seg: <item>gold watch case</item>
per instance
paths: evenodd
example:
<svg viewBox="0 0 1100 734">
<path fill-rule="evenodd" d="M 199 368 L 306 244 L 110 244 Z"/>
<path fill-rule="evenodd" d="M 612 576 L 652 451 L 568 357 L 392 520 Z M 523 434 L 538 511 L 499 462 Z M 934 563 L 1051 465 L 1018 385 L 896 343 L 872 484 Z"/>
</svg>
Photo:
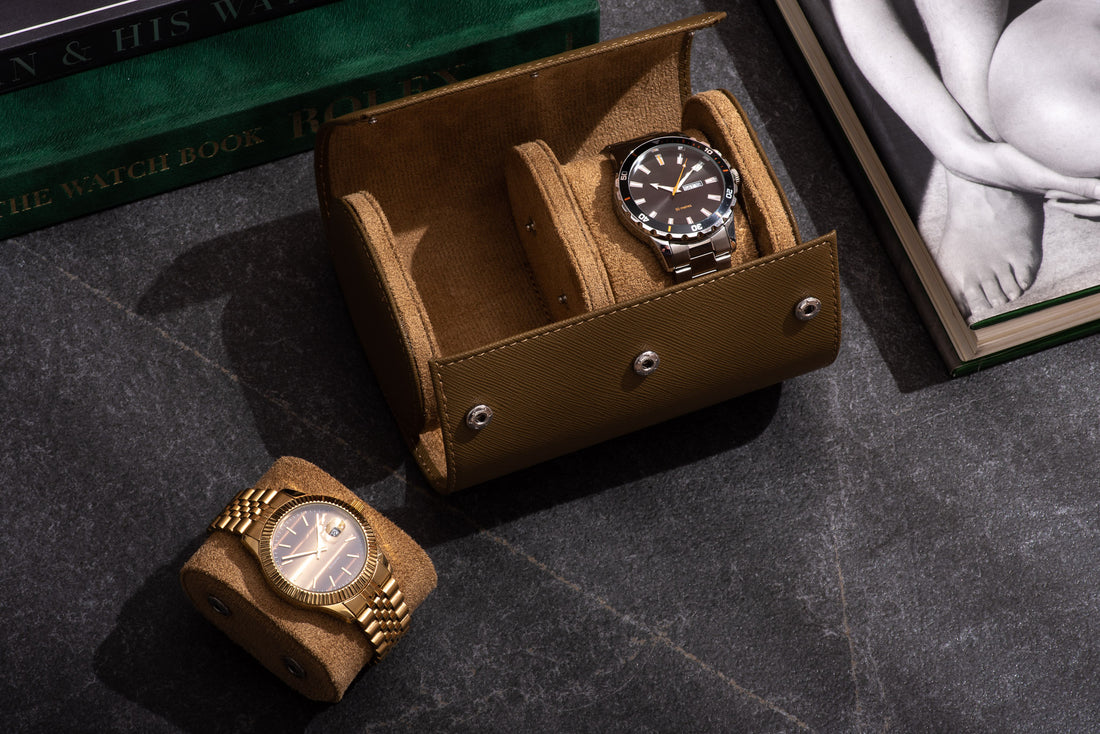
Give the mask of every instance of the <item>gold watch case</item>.
<svg viewBox="0 0 1100 734">
<path fill-rule="evenodd" d="M 373 528 L 364 516 L 361 502 L 349 503 L 334 497 L 314 494 L 295 497 L 275 508 L 265 521 L 260 533 L 257 552 L 262 570 L 270 586 L 284 598 L 303 606 L 332 608 L 361 594 L 371 583 L 382 562 L 380 548 Z M 281 519 L 298 508 L 311 503 L 326 504 L 344 510 L 359 524 L 366 547 L 366 559 L 362 568 L 352 581 L 336 590 L 324 592 L 310 591 L 294 585 L 279 572 L 271 548 L 272 536 Z M 347 611 L 340 609 L 331 609 L 346 617 Z"/>
</svg>

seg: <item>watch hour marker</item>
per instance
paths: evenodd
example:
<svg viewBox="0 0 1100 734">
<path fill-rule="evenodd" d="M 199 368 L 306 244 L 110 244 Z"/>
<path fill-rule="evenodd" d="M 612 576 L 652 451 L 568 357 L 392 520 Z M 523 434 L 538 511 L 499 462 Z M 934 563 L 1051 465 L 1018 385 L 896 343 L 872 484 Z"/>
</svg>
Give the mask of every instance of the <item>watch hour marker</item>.
<svg viewBox="0 0 1100 734">
<path fill-rule="evenodd" d="M 646 203 L 646 199 L 642 198 L 637 198 L 636 200 L 635 198 L 635 203 L 640 206 L 640 205 L 644 205 Z"/>
<path fill-rule="evenodd" d="M 331 575 L 328 576 L 329 581 L 332 586 L 335 586 L 336 584 L 335 580 L 333 579 Z"/>
<path fill-rule="evenodd" d="M 650 217 L 655 219 L 657 217 L 657 213 L 656 210 L 654 210 L 649 213 L 649 215 Z"/>
<path fill-rule="evenodd" d="M 703 162 L 700 162 L 691 168 L 690 170 L 697 172 L 703 168 Z"/>
<path fill-rule="evenodd" d="M 346 567 L 342 567 L 341 570 L 346 574 L 350 576 L 352 575 L 352 572 Z"/>
<path fill-rule="evenodd" d="M 669 225 L 673 225 L 674 223 L 674 219 L 670 217 L 667 222 Z"/>
<path fill-rule="evenodd" d="M 715 177 L 710 177 L 704 180 L 705 184 L 712 184 L 717 182 L 719 178 Z"/>
<path fill-rule="evenodd" d="M 657 161 L 659 165 L 664 166 L 665 164 L 662 156 L 658 153 L 654 156 Z"/>
<path fill-rule="evenodd" d="M 291 546 L 289 544 L 281 543 L 276 547 L 283 548 L 288 548 L 288 550 Z"/>
<path fill-rule="evenodd" d="M 650 174 L 651 170 L 645 166 L 639 163 L 636 168 L 646 174 Z"/>
<path fill-rule="evenodd" d="M 715 201 L 721 201 L 721 196 L 717 194 L 711 194 L 706 197 L 710 200 Z"/>
<path fill-rule="evenodd" d="M 705 217 L 709 217 L 712 213 L 712 212 L 704 208 L 700 208 L 700 213 Z"/>
<path fill-rule="evenodd" d="M 643 187 L 644 185 L 643 183 L 639 181 L 632 180 L 629 182 L 629 186 L 634 187 Z"/>
<path fill-rule="evenodd" d="M 689 216 L 690 217 L 686 217 L 686 220 L 687 224 L 694 224 L 694 220 Z"/>
<path fill-rule="evenodd" d="M 684 161 L 684 158 L 682 153 L 678 155 L 676 161 L 677 165 L 682 165 Z"/>
<path fill-rule="evenodd" d="M 357 559 L 361 557 L 357 554 L 347 554 L 346 557 L 348 558 Z"/>
</svg>

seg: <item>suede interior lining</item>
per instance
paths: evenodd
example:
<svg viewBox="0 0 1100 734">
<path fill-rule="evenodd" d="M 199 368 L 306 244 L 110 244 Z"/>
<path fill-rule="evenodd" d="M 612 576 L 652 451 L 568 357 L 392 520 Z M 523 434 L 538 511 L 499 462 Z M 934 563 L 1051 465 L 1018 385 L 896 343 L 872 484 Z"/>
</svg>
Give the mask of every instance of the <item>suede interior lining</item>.
<svg viewBox="0 0 1100 734">
<path fill-rule="evenodd" d="M 355 115 L 336 121 L 317 149 L 323 216 L 331 217 L 343 196 L 368 191 L 386 215 L 398 267 L 403 269 L 423 304 L 441 355 L 454 354 L 544 325 L 551 318 L 534 282 L 510 212 L 504 173 L 506 157 L 514 145 L 542 138 L 561 156 L 594 154 L 608 144 L 659 127 L 673 129 L 678 122 L 686 78 L 680 64 L 691 38 L 685 32 L 617 46 L 615 63 L 593 50 L 580 48 L 567 67 L 559 57 L 531 65 L 532 73 L 483 78 L 476 85 L 459 84 L 373 109 L 368 122 Z M 340 155 L 325 153 L 339 139 Z"/>
<path fill-rule="evenodd" d="M 612 189 L 617 168 L 606 149 L 562 163 L 546 141 L 536 140 L 511 147 L 497 177 L 504 179 L 510 226 L 501 235 L 509 243 L 495 264 L 497 270 L 511 269 L 513 283 L 520 283 L 523 297 L 513 299 L 515 287 L 500 292 L 479 288 L 483 312 L 497 312 L 503 304 L 517 326 L 507 336 L 648 294 L 675 284 L 674 278 L 661 265 L 652 248 L 627 229 L 617 213 Z M 737 104 L 723 91 L 710 91 L 691 97 L 685 107 L 685 134 L 704 141 L 722 151 L 742 176 L 734 220 L 738 240 L 731 257 L 733 267 L 800 243 L 784 198 L 777 193 L 771 173 Z M 357 221 L 393 286 L 399 312 L 404 314 L 416 363 L 423 365 L 431 358 L 482 346 L 490 341 L 456 342 L 448 351 L 439 338 L 453 321 L 472 318 L 469 313 L 432 305 L 441 290 L 450 293 L 454 283 L 441 275 L 427 283 L 419 282 L 402 268 L 401 247 L 376 199 L 360 191 L 345 197 L 343 203 Z M 423 416 L 423 427 L 436 425 L 431 415 Z M 427 390 L 423 369 L 417 370 L 422 389 Z M 424 401 L 425 410 L 431 411 L 432 401 Z M 460 264 L 469 265 L 468 259 L 458 258 Z"/>
</svg>

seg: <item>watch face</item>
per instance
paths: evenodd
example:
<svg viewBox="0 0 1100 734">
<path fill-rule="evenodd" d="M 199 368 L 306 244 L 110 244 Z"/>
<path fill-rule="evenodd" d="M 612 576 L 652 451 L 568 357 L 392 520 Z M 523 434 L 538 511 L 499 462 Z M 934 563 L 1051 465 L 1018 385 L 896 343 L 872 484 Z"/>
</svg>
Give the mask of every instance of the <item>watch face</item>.
<svg viewBox="0 0 1100 734">
<path fill-rule="evenodd" d="M 349 506 L 332 498 L 305 497 L 289 502 L 274 513 L 261 534 L 261 562 L 278 590 L 296 600 L 309 604 L 328 604 L 348 598 L 359 590 L 374 568 L 367 568 L 373 553 L 373 533 Z"/>
<path fill-rule="evenodd" d="M 619 174 L 618 193 L 625 212 L 650 235 L 670 239 L 690 239 L 704 236 L 729 220 L 735 199 L 739 177 L 719 153 L 703 143 L 687 137 L 665 136 L 652 139 L 634 149 L 623 161 Z"/>
</svg>

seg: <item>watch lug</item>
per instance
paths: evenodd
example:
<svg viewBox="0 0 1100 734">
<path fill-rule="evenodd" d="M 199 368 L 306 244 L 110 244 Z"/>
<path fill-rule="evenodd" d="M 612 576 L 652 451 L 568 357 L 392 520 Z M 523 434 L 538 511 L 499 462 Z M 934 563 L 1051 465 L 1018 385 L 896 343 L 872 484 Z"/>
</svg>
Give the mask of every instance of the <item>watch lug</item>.
<svg viewBox="0 0 1100 734">
<path fill-rule="evenodd" d="M 373 576 L 369 584 L 377 589 L 381 589 L 388 581 L 392 575 L 392 570 L 385 555 L 379 552 L 378 557 Z"/>
<path fill-rule="evenodd" d="M 655 237 L 650 237 L 651 240 L 656 250 L 665 269 L 670 272 L 675 272 L 678 268 L 689 264 L 688 249 L 687 245 L 679 242 L 675 243 Z"/>
<path fill-rule="evenodd" d="M 298 497 L 304 496 L 304 493 L 299 491 L 288 488 L 281 488 L 269 502 L 269 511 L 272 512 L 279 507 L 289 501 Z"/>
<path fill-rule="evenodd" d="M 263 523 L 253 523 L 245 533 L 241 537 L 241 541 L 249 550 L 254 555 L 259 559 L 259 539 L 258 534 Z M 254 532 L 257 533 L 255 537 L 251 534 Z"/>
<path fill-rule="evenodd" d="M 350 623 L 355 622 L 358 615 L 365 609 L 366 603 L 362 593 L 351 599 L 345 601 L 329 605 L 325 605 L 320 608 L 340 618 L 344 621 Z M 356 603 L 361 604 L 362 608 L 358 613 L 354 611 Z"/>
</svg>

